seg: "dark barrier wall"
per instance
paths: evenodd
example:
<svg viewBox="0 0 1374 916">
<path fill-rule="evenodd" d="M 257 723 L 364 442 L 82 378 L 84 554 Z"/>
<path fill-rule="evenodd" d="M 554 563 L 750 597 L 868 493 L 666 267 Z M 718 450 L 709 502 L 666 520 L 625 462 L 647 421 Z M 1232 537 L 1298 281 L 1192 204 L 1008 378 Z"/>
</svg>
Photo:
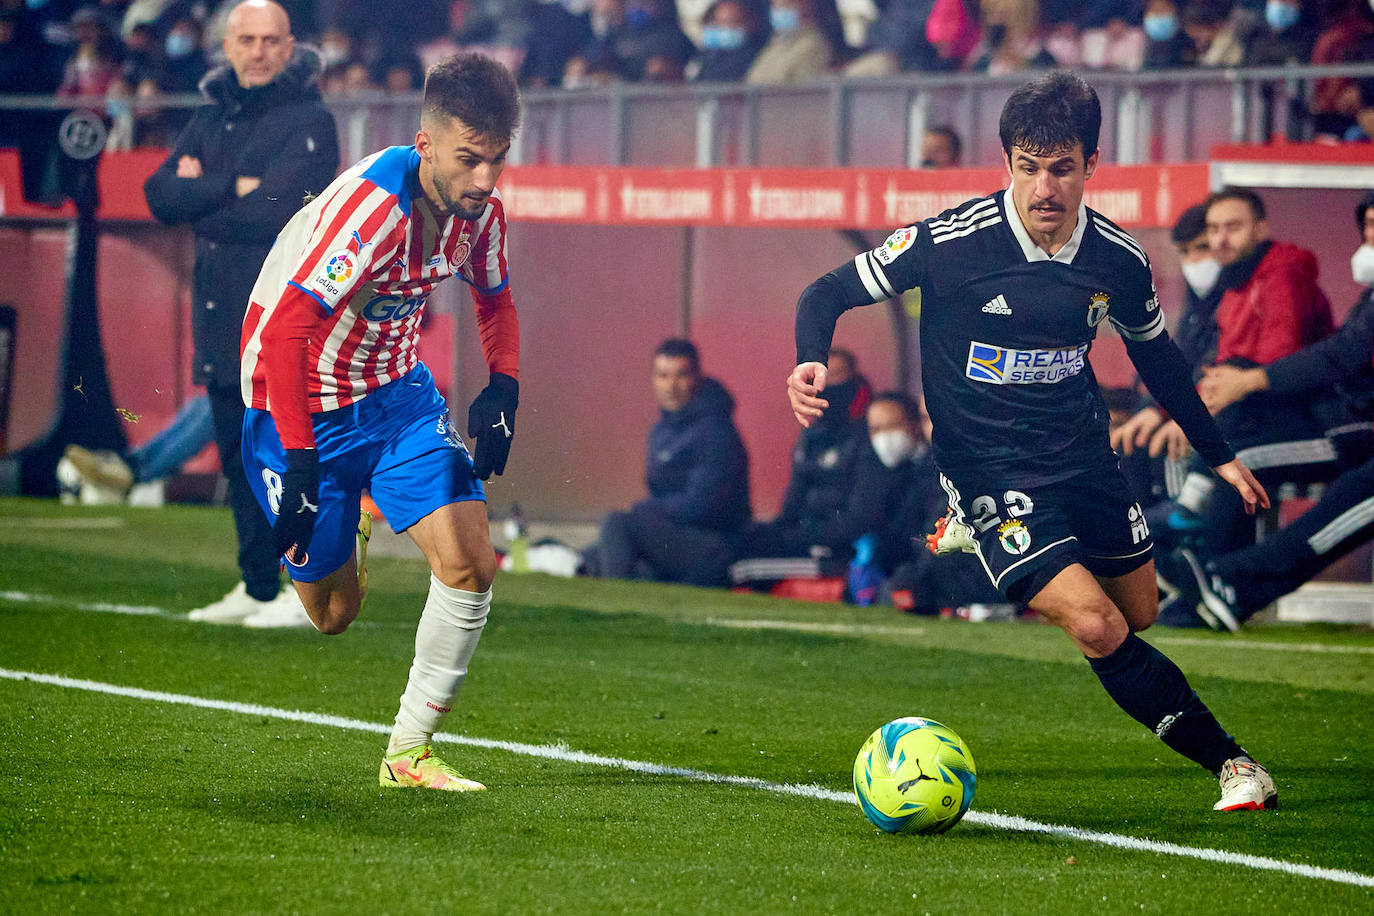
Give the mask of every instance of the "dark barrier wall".
<svg viewBox="0 0 1374 916">
<path fill-rule="evenodd" d="M 507 475 L 489 487 L 494 515 L 518 500 L 532 517 L 587 520 L 642 496 L 643 439 L 656 414 L 648 388 L 649 354 L 660 339 L 682 331 L 685 265 L 691 266 L 689 331 L 702 347 L 705 370 L 727 384 L 739 402 L 736 416 L 750 451 L 754 511 L 759 517 L 776 513 L 797 428 L 788 410 L 782 382 L 793 365 L 792 318 L 796 296 L 809 280 L 854 254 L 840 234 L 821 230 L 667 229 L 512 224 L 511 237 L 512 284 L 522 321 L 522 393 L 517 440 Z M 146 224 L 107 223 L 102 226 L 99 272 L 101 325 L 115 404 L 139 418 L 125 427 L 133 443 L 151 437 L 189 394 L 189 315 L 190 242 L 187 233 Z M 0 301 L 17 307 L 18 335 L 8 446 L 15 450 L 45 433 L 57 403 L 65 229 L 51 224 L 0 222 Z M 1324 286 L 1341 318 L 1359 293 L 1349 276 L 1349 258 L 1358 243 L 1352 216 L 1359 191 L 1265 190 L 1274 234 L 1318 251 Z M 445 386 L 453 377 L 454 353 L 462 367 L 452 387 L 455 419 L 464 426 L 467 404 L 486 379 L 466 293 L 452 283 L 432 300 L 423 354 Z M 894 383 L 894 354 L 887 312 L 879 305 L 844 316 L 836 341 L 857 351 L 863 370 L 878 389 Z M 1166 230 L 1135 231 L 1153 259 L 1165 312 L 1174 318 L 1182 289 Z M 1115 334 L 1103 330 L 1094 349 L 1094 366 L 1104 385 L 1128 382 L 1131 372 Z M 690 235 L 691 258 L 683 256 Z"/>
</svg>

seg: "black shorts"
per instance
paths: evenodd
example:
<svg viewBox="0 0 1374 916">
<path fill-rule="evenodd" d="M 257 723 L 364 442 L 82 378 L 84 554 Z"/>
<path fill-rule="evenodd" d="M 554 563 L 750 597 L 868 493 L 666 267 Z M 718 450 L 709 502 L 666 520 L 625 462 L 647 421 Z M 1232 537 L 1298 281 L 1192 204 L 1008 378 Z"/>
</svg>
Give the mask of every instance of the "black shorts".
<svg viewBox="0 0 1374 916">
<path fill-rule="evenodd" d="M 941 481 L 957 518 L 974 529 L 978 557 L 994 586 L 1011 601 L 1025 604 L 1057 574 L 1072 564 L 1080 564 L 1095 576 L 1111 578 L 1124 575 L 1144 565 L 1151 558 L 1152 542 L 1145 516 L 1116 464 L 1062 481 L 1040 486 L 1012 488 L 953 480 L 941 474 Z"/>
</svg>

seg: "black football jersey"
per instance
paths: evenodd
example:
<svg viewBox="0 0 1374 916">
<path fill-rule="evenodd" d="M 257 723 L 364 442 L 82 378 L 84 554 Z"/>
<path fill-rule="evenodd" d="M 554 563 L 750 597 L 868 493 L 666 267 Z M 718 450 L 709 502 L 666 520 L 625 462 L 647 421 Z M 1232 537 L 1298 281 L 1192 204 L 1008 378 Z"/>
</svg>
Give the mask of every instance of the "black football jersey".
<svg viewBox="0 0 1374 916">
<path fill-rule="evenodd" d="M 921 293 L 920 335 L 924 392 L 933 426 L 935 457 L 944 474 L 993 484 L 1046 484 L 1116 462 L 1108 442 L 1108 419 L 1088 357 L 1099 326 L 1107 319 L 1128 341 L 1148 341 L 1164 333 L 1165 323 L 1152 282 L 1148 258 L 1139 244 L 1110 220 L 1080 204 L 1075 234 L 1053 258 L 1031 242 L 1006 191 L 973 201 L 893 233 L 881 246 L 854 259 L 865 292 L 877 302 L 919 286 Z"/>
</svg>

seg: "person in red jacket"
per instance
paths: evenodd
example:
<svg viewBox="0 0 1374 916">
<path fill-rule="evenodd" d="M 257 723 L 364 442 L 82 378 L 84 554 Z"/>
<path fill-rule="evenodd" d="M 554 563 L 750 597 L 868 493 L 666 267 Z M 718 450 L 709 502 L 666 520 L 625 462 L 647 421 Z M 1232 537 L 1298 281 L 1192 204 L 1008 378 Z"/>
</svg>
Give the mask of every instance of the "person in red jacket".
<svg viewBox="0 0 1374 916">
<path fill-rule="evenodd" d="M 1206 222 L 1210 250 L 1223 268 L 1221 280 L 1226 286 L 1215 315 L 1220 331 L 1216 361 L 1220 364 L 1245 361 L 1253 365 L 1265 365 L 1330 335 L 1334 325 L 1329 301 L 1317 284 L 1318 266 L 1315 254 L 1290 243 L 1271 240 L 1264 202 L 1254 191 L 1238 188 L 1224 188 L 1208 199 Z"/>
<path fill-rule="evenodd" d="M 1217 351 L 1214 364 L 1246 368 L 1267 365 L 1329 336 L 1334 326 L 1329 300 L 1317 284 L 1318 268 L 1315 254 L 1290 243 L 1272 240 L 1263 198 L 1250 189 L 1228 187 L 1211 194 L 1206 203 L 1206 230 L 1210 252 L 1222 267 L 1217 285 L 1223 290 L 1216 309 Z M 1324 431 L 1340 423 L 1334 404 L 1276 392 L 1267 392 L 1217 412 L 1217 424 L 1243 461 L 1268 488 L 1286 482 L 1330 480 L 1340 472 L 1334 448 Z M 1241 548 L 1254 540 L 1254 527 L 1236 502 L 1195 469 L 1184 483 L 1177 502 L 1194 514 L 1176 522 L 1171 516 L 1168 527 L 1199 531 L 1212 551 Z"/>
</svg>

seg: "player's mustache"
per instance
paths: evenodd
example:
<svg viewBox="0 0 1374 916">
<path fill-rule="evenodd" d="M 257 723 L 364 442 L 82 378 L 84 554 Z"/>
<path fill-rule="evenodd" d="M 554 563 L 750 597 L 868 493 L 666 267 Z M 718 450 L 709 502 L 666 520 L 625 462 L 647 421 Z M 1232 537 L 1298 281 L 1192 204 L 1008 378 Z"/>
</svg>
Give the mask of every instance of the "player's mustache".
<svg viewBox="0 0 1374 916">
<path fill-rule="evenodd" d="M 1062 212 L 1065 208 L 1060 204 L 1049 201 L 1038 201 L 1031 204 L 1029 209 L 1048 209 Z"/>
</svg>

